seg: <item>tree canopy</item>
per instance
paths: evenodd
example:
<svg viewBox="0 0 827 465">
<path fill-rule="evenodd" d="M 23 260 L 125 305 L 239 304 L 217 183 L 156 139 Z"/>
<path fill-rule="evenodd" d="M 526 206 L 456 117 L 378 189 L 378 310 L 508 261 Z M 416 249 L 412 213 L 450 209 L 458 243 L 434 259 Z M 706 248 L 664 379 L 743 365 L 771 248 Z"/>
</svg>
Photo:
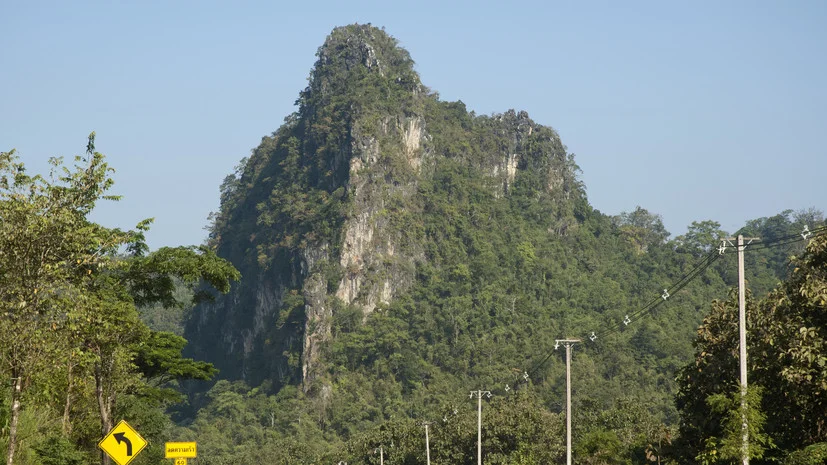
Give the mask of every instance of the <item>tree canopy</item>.
<svg viewBox="0 0 827 465">
<path fill-rule="evenodd" d="M 94 132 L 89 136 L 86 155 L 75 157 L 73 166 L 65 166 L 62 159 L 53 158 L 49 175 L 29 175 L 14 151 L 0 153 L 0 342 L 0 372 L 11 379 L 11 389 L 3 394 L 3 441 L 7 464 L 44 463 L 85 463 L 98 454 L 96 442 L 113 427 L 115 416 L 127 416 L 142 424 L 164 417 L 162 408 L 182 398 L 170 383 L 188 379 L 210 379 L 216 370 L 208 363 L 183 358 L 181 353 L 186 341 L 179 336 L 149 329 L 139 316 L 137 306 L 158 303 L 170 306 L 192 303 L 176 301 L 175 282 L 195 288 L 194 296 L 210 296 L 209 288 L 225 293 L 240 275 L 229 263 L 202 247 L 163 248 L 150 253 L 143 239 L 151 220 L 141 221 L 134 230 L 124 231 L 91 222 L 88 217 L 98 201 L 119 199 L 107 193 L 113 184 L 105 157 L 94 149 Z M 150 436 L 161 432 L 156 425 Z M 143 411 L 135 405 L 144 405 L 150 409 Z"/>
</svg>

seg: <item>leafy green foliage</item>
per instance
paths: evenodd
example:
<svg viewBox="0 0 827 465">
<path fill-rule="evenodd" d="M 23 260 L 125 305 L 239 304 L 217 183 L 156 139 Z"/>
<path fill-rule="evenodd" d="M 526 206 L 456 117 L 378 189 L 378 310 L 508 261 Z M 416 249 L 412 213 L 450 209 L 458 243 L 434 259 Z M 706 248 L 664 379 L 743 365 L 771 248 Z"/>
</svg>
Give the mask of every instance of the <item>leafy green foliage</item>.
<svg viewBox="0 0 827 465">
<path fill-rule="evenodd" d="M 825 463 L 827 460 L 827 443 L 816 443 L 818 444 L 813 444 L 801 450 L 792 452 L 786 459 L 784 462 L 785 465 L 819 465 Z"/>
<path fill-rule="evenodd" d="M 191 289 L 182 295 L 204 295 L 210 287 L 225 293 L 239 274 L 233 267 L 206 248 L 186 247 L 166 248 L 149 253 L 143 237 L 151 221 L 140 222 L 133 232 L 107 228 L 87 220 L 97 201 L 117 199 L 104 193 L 112 186 L 111 171 L 101 154 L 94 151 L 94 133 L 90 135 L 85 157 L 76 157 L 74 168 L 65 167 L 60 159 L 53 159 L 49 177 L 27 175 L 24 166 L 12 152 L 0 154 L 0 346 L 0 374 L 12 379 L 9 395 L 3 397 L 5 426 L 0 437 L 4 443 L 7 463 L 88 463 L 97 453 L 97 442 L 113 425 L 115 416 L 129 416 L 153 440 L 163 433 L 169 422 L 161 408 L 181 398 L 169 385 L 174 381 L 211 378 L 215 371 L 210 364 L 182 358 L 181 351 L 187 341 L 170 333 L 154 333 L 140 319 L 135 303 L 177 305 L 174 282 Z M 157 450 L 148 454 L 159 459 Z"/>
<path fill-rule="evenodd" d="M 765 445 L 775 444 L 777 449 L 766 452 L 766 464 L 813 444 L 824 442 L 825 392 L 827 385 L 825 378 L 824 328 L 825 276 L 827 238 L 819 236 L 812 239 L 803 254 L 791 261 L 793 272 L 778 288 L 760 301 L 749 299 L 747 309 L 749 360 L 749 380 L 763 388 L 752 395 L 758 397 L 750 411 L 755 415 L 751 423 L 760 426 L 762 415 L 767 415 L 764 432 L 754 431 L 759 443 L 756 449 L 760 456 L 761 437 Z M 696 361 L 682 370 L 679 378 L 682 387 L 677 400 L 682 414 L 680 451 L 688 455 L 704 455 L 709 460 L 710 451 L 715 451 L 724 459 L 733 457 L 732 446 L 721 439 L 733 435 L 732 401 L 728 400 L 737 372 L 738 337 L 737 332 L 737 307 L 733 298 L 725 303 L 717 302 L 699 330 L 696 346 Z"/>
<path fill-rule="evenodd" d="M 735 463 L 742 459 L 744 450 L 743 445 L 744 422 L 747 426 L 746 430 L 749 438 L 747 453 L 750 459 L 762 459 L 766 451 L 774 446 L 773 442 L 763 430 L 766 420 L 766 416 L 760 408 L 761 394 L 762 389 L 758 387 L 747 390 L 742 403 L 740 388 L 728 395 L 723 393 L 715 394 L 708 397 L 706 401 L 711 411 L 722 417 L 722 434 L 720 438 L 710 437 L 705 439 L 705 448 L 697 458 L 701 464 L 724 463 Z"/>
<path fill-rule="evenodd" d="M 34 447 L 34 448 L 43 465 L 81 465 L 86 463 L 88 457 L 80 451 L 78 451 L 73 443 L 67 438 L 60 436 L 46 438 L 42 443 Z"/>
</svg>

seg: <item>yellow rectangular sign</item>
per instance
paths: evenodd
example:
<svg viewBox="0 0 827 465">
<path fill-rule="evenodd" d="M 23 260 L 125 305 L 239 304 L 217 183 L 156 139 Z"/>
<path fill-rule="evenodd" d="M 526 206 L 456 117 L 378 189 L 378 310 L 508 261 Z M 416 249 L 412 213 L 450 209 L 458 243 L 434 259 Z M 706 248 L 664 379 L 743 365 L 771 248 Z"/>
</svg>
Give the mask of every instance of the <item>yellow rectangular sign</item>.
<svg viewBox="0 0 827 465">
<path fill-rule="evenodd" d="M 165 458 L 196 458 L 197 451 L 196 442 L 167 442 L 165 445 Z"/>
</svg>

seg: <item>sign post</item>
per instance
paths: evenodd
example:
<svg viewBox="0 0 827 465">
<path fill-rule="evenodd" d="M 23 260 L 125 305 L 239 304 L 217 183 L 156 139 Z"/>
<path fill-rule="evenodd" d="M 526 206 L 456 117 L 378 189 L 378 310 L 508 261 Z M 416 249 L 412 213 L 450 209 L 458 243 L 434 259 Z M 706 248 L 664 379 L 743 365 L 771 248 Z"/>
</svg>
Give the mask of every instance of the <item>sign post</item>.
<svg viewBox="0 0 827 465">
<path fill-rule="evenodd" d="M 99 448 L 112 458 L 119 465 L 128 465 L 145 447 L 149 443 L 142 437 L 125 421 L 122 420 L 99 442 Z"/>
</svg>

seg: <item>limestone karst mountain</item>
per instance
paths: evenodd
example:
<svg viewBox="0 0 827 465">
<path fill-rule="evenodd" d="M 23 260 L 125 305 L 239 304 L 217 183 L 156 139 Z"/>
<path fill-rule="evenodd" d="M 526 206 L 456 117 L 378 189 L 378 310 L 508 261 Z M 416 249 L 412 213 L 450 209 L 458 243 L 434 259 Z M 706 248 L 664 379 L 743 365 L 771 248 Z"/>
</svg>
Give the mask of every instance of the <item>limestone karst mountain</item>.
<svg viewBox="0 0 827 465">
<path fill-rule="evenodd" d="M 317 374 L 316 361 L 331 332 L 332 315 L 338 305 L 357 305 L 366 314 L 410 289 L 418 264 L 429 261 L 421 218 L 428 206 L 421 190 L 422 180 L 434 181 L 437 165 L 446 161 L 481 174 L 492 198 L 508 197 L 521 181 L 524 189 L 536 189 L 538 197 L 553 199 L 555 208 L 548 220 L 548 229 L 559 235 L 576 225 L 573 210 L 585 197 L 576 177 L 576 167 L 554 130 L 535 124 L 525 112 L 510 111 L 487 118 L 469 114 L 462 103 L 443 102 L 422 84 L 409 55 L 386 32 L 366 24 L 335 28 L 320 50 L 306 89 L 300 93 L 297 112 L 287 117 L 283 126 L 264 140 L 222 186 L 222 207 L 213 224 L 211 241 L 221 255 L 231 260 L 242 272 L 244 281 L 225 297 L 196 311 L 186 331 L 196 355 L 215 362 L 224 376 L 256 382 L 268 377 L 278 382 L 301 381 L 308 387 Z"/>
</svg>

